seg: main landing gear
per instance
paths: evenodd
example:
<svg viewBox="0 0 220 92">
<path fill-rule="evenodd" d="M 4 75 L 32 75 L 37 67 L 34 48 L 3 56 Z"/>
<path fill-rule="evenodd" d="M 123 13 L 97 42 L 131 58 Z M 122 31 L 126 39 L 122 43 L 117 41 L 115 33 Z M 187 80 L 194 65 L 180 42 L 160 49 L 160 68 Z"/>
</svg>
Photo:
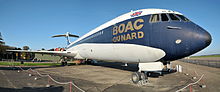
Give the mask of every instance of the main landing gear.
<svg viewBox="0 0 220 92">
<path fill-rule="evenodd" d="M 143 82 L 141 83 L 146 82 L 148 81 L 148 76 L 143 72 L 135 72 L 133 73 L 132 74 L 131 79 L 133 83 L 137 84 L 139 82 Z"/>
<path fill-rule="evenodd" d="M 136 84 L 140 82 L 141 84 L 149 82 L 148 81 L 148 77 L 152 75 L 152 73 L 158 71 L 162 71 L 163 67 L 164 67 L 163 64 L 164 63 L 158 62 L 151 62 L 149 63 L 139 63 L 138 65 L 139 69 L 138 72 L 134 72 L 131 77 L 132 82 Z M 161 72 L 160 72 L 161 74 L 163 73 Z"/>
<path fill-rule="evenodd" d="M 62 64 L 60 65 L 64 66 L 68 65 L 67 61 L 64 61 L 60 63 Z"/>
<path fill-rule="evenodd" d="M 96 62 L 98 61 L 90 59 L 86 59 L 85 62 L 85 64 L 89 65 L 93 65 L 98 63 Z"/>
<path fill-rule="evenodd" d="M 67 60 L 69 58 L 65 57 L 61 57 L 60 60 L 62 66 L 64 66 L 68 65 Z"/>
</svg>

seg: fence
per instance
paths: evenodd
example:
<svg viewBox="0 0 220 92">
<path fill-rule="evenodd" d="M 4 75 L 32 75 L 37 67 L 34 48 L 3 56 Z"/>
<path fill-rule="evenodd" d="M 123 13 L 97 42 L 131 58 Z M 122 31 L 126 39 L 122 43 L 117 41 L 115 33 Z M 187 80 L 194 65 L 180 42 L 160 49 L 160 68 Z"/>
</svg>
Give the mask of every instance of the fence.
<svg viewBox="0 0 220 92">
<path fill-rule="evenodd" d="M 191 63 L 200 65 L 204 65 L 206 66 L 213 67 L 220 68 L 220 60 L 200 60 L 186 59 L 182 59 L 179 61 L 188 62 L 186 63 Z"/>
<path fill-rule="evenodd" d="M 49 74 L 44 74 L 44 75 L 35 70 L 34 70 L 31 68 L 30 68 L 26 70 L 22 69 L 24 68 L 19 67 L 22 71 L 26 71 L 29 72 L 29 71 L 37 73 L 40 77 L 47 77 L 48 79 L 48 85 L 50 83 L 50 79 L 51 80 L 56 83 L 58 84 L 65 85 L 69 85 L 70 89 L 69 91 L 72 92 L 72 86 L 76 87 L 76 88 L 82 92 L 86 92 L 84 90 L 80 88 L 74 83 L 72 81 L 68 82 L 60 82 L 51 77 Z M 28 75 L 31 76 L 31 74 Z"/>
</svg>

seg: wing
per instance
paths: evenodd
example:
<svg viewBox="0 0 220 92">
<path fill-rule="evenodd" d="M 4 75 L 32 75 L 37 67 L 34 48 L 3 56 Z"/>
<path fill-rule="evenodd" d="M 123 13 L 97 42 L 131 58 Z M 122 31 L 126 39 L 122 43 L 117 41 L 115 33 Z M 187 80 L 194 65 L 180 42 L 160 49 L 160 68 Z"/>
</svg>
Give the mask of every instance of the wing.
<svg viewBox="0 0 220 92">
<path fill-rule="evenodd" d="M 68 51 L 45 51 L 43 50 L 39 51 L 35 51 L 21 50 L 5 50 L 8 52 L 24 52 L 33 53 L 46 54 L 55 55 L 60 56 L 64 56 L 75 57 L 77 53 L 72 52 Z"/>
</svg>

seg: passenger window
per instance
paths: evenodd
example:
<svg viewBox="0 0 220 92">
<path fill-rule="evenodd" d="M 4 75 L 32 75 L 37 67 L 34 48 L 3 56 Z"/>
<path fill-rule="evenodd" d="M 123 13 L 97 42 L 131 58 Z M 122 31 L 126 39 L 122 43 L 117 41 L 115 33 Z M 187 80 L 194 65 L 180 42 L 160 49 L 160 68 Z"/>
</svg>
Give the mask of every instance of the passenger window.
<svg viewBox="0 0 220 92">
<path fill-rule="evenodd" d="M 166 14 L 161 14 L 161 20 L 164 21 L 168 21 L 169 19 Z"/>
<path fill-rule="evenodd" d="M 154 22 L 152 23 L 160 21 L 159 18 L 159 14 L 153 14 L 151 17 L 151 22 Z"/>
<path fill-rule="evenodd" d="M 184 21 L 188 21 L 186 22 L 190 21 L 190 20 L 182 15 L 176 14 L 176 15 Z"/>
<path fill-rule="evenodd" d="M 172 20 L 181 21 L 173 14 L 169 14 L 169 15 L 171 19 Z"/>
</svg>

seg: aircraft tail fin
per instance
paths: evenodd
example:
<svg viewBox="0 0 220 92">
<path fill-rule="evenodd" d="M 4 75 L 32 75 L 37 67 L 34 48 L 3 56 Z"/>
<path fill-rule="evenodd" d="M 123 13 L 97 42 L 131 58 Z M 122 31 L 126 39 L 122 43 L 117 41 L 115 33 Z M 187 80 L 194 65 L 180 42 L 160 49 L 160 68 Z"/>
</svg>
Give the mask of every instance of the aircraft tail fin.
<svg viewBox="0 0 220 92">
<path fill-rule="evenodd" d="M 69 45 L 71 43 L 69 37 L 74 37 L 79 38 L 79 36 L 77 35 L 70 34 L 68 31 L 66 34 L 60 35 L 56 35 L 52 36 L 52 38 L 59 37 L 66 37 L 67 41 L 67 45 Z"/>
</svg>

